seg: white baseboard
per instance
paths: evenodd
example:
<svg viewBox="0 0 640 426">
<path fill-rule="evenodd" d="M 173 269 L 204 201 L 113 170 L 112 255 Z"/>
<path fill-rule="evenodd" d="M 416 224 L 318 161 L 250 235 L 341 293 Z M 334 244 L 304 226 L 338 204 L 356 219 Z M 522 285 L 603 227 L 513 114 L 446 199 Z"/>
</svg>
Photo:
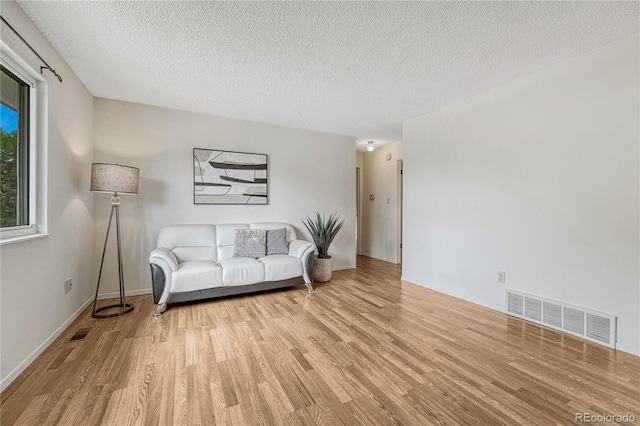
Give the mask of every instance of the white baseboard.
<svg viewBox="0 0 640 426">
<path fill-rule="evenodd" d="M 127 291 L 126 289 L 125 292 L 125 296 L 134 296 L 139 295 L 152 294 L 152 289 L 150 288 L 146 288 L 148 289 L 131 290 Z M 106 299 L 117 298 L 120 296 L 119 292 L 115 292 L 113 293 L 107 293 L 99 294 L 98 296 L 98 300 Z"/>
<path fill-rule="evenodd" d="M 461 300 L 476 304 L 476 305 L 480 306 L 497 311 L 506 315 L 504 305 L 491 305 L 474 300 L 469 298 L 463 297 L 461 295 L 445 292 L 439 289 L 432 288 L 427 285 L 425 285 L 406 280 L 403 276 L 401 280 L 406 282 L 426 288 L 446 295 L 454 297 Z M 615 350 L 628 353 L 636 356 L 640 356 L 640 348 L 625 344 L 617 341 Z"/>
<path fill-rule="evenodd" d="M 0 392 L 4 391 L 8 385 L 14 381 L 49 345 L 66 330 L 75 319 L 79 317 L 86 307 L 93 301 L 93 297 L 92 297 L 81 305 L 78 309 L 43 342 L 26 358 L 4 378 L 0 382 Z"/>
<path fill-rule="evenodd" d="M 356 267 L 356 265 L 347 265 L 345 266 L 336 266 L 332 267 L 332 271 L 338 271 L 342 270 L 355 269 Z"/>
<path fill-rule="evenodd" d="M 25 359 L 5 377 L 0 382 L 0 392 L 4 391 L 8 385 L 14 381 L 52 342 L 66 330 L 75 319 L 79 317 L 86 307 L 92 303 L 93 297 L 85 302 L 59 327 Z M 125 296 L 132 296 L 152 293 L 152 288 L 146 289 L 125 291 Z M 106 299 L 119 297 L 119 293 L 106 293 L 98 296 L 98 299 Z"/>
<path fill-rule="evenodd" d="M 616 343 L 616 350 L 628 353 L 636 356 L 640 356 L 640 348 L 631 346 L 632 345 L 627 345 L 618 341 Z"/>
</svg>

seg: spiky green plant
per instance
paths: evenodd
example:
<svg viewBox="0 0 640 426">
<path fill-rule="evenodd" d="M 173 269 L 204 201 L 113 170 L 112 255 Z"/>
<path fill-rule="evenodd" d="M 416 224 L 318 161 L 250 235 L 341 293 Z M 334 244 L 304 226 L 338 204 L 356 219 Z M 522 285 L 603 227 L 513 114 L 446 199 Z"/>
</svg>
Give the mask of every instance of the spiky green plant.
<svg viewBox="0 0 640 426">
<path fill-rule="evenodd" d="M 339 216 L 335 213 L 331 214 L 326 220 L 324 213 L 322 216 L 317 211 L 315 221 L 308 216 L 305 221 L 303 218 L 303 223 L 311 235 L 318 251 L 317 257 L 323 259 L 328 259 L 332 257 L 328 253 L 328 249 L 338 232 L 342 227 L 345 221 L 343 220 L 339 222 Z"/>
</svg>

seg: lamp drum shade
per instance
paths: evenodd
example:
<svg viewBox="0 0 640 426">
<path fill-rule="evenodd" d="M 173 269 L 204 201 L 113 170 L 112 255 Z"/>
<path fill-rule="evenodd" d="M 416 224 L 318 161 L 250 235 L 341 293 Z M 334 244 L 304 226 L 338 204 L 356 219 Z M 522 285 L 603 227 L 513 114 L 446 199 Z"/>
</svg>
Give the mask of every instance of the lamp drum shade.
<svg viewBox="0 0 640 426">
<path fill-rule="evenodd" d="M 139 172 L 139 168 L 114 164 L 102 163 L 93 163 L 91 173 L 91 184 L 90 191 L 96 192 L 120 193 L 125 194 L 138 194 Z"/>
</svg>

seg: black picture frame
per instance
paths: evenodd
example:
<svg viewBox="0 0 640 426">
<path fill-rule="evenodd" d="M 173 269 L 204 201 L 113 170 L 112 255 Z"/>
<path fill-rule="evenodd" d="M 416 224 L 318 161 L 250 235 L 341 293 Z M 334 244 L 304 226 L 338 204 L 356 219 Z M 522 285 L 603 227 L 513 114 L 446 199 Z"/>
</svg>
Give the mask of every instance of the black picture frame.
<svg viewBox="0 0 640 426">
<path fill-rule="evenodd" d="M 268 170 L 269 159 L 267 154 L 262 154 L 203 148 L 193 148 L 193 202 L 197 205 L 269 205 L 269 175 Z"/>
</svg>

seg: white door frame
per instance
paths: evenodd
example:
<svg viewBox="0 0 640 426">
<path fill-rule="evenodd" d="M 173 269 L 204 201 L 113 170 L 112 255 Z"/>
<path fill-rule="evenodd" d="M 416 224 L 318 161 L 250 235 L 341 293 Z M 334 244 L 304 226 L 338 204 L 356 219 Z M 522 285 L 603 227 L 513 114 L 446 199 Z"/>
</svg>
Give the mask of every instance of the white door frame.
<svg viewBox="0 0 640 426">
<path fill-rule="evenodd" d="M 356 226 L 356 255 L 362 255 L 363 237 L 363 216 L 362 193 L 363 188 L 362 171 L 362 167 L 356 167 Z"/>
<path fill-rule="evenodd" d="M 399 159 L 397 162 L 397 198 L 398 202 L 397 211 L 398 216 L 397 219 L 397 265 L 402 263 L 402 240 L 403 224 L 402 222 L 403 212 L 403 159 Z"/>
</svg>

